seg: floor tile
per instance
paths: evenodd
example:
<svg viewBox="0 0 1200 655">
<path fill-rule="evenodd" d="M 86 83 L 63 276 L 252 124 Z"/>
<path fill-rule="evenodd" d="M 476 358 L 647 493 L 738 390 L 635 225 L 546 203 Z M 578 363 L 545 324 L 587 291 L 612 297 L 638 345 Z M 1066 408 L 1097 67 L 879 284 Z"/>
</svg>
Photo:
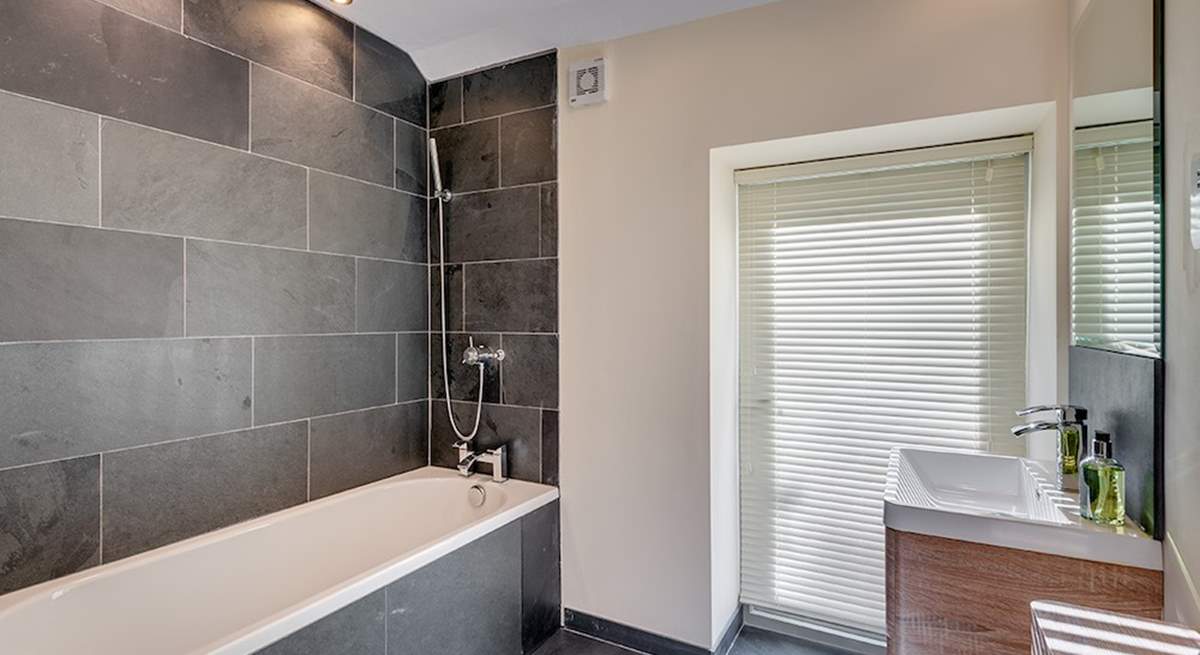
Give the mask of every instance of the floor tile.
<svg viewBox="0 0 1200 655">
<path fill-rule="evenodd" d="M 595 640 L 564 630 L 559 630 L 535 651 L 533 655 L 629 655 L 636 652 L 603 642 Z"/>
</svg>

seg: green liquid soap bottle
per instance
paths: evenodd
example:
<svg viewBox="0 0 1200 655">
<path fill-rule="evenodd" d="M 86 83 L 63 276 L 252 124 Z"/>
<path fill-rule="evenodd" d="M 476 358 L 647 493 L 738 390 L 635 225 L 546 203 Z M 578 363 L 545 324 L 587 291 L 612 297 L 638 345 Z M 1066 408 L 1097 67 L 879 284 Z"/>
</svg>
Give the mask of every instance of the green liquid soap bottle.
<svg viewBox="0 0 1200 655">
<path fill-rule="evenodd" d="M 1092 455 L 1080 463 L 1081 475 L 1080 495 L 1081 515 L 1097 523 L 1112 525 L 1123 525 L 1125 521 L 1125 469 L 1119 462 L 1112 458 L 1112 443 L 1111 436 L 1108 432 L 1096 431 L 1092 443 Z"/>
</svg>

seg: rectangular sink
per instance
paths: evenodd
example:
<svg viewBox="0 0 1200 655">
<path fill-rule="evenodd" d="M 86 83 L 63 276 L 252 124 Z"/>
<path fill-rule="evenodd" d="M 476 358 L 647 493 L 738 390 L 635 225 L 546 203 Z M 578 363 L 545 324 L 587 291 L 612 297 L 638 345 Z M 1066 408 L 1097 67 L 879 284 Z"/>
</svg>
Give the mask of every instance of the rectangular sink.
<svg viewBox="0 0 1200 655">
<path fill-rule="evenodd" d="M 1118 527 L 1097 525 L 1079 516 L 1077 495 L 1060 490 L 1042 464 L 1023 458 L 935 449 L 897 448 L 891 452 L 885 493 L 884 523 L 890 529 L 1011 548 L 1158 570 L 1162 567 L 1161 545 L 1130 521 Z"/>
</svg>

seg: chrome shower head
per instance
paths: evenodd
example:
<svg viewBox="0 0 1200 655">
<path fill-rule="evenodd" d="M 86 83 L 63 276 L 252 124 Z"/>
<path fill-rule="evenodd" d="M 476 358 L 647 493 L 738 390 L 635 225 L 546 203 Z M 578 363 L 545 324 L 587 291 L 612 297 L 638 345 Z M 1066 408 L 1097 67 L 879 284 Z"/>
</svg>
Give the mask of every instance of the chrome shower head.
<svg viewBox="0 0 1200 655">
<path fill-rule="evenodd" d="M 429 140 L 429 150 L 431 162 L 434 186 L 434 197 L 442 201 L 450 201 L 452 194 L 448 190 L 444 189 L 441 176 L 440 165 L 436 139 L 431 137 Z"/>
</svg>

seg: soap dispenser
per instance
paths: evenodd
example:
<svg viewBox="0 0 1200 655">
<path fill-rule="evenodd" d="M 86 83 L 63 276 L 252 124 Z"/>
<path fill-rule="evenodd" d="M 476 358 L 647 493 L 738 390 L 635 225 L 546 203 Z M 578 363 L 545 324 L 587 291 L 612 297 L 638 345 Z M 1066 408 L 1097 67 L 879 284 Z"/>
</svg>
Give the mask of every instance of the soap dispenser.
<svg viewBox="0 0 1200 655">
<path fill-rule="evenodd" d="M 1092 443 L 1092 454 L 1080 464 L 1080 507 L 1082 516 L 1098 523 L 1113 525 L 1123 525 L 1125 521 L 1125 469 L 1118 461 L 1112 458 L 1113 450 L 1111 434 L 1101 431 L 1096 431 Z"/>
</svg>

